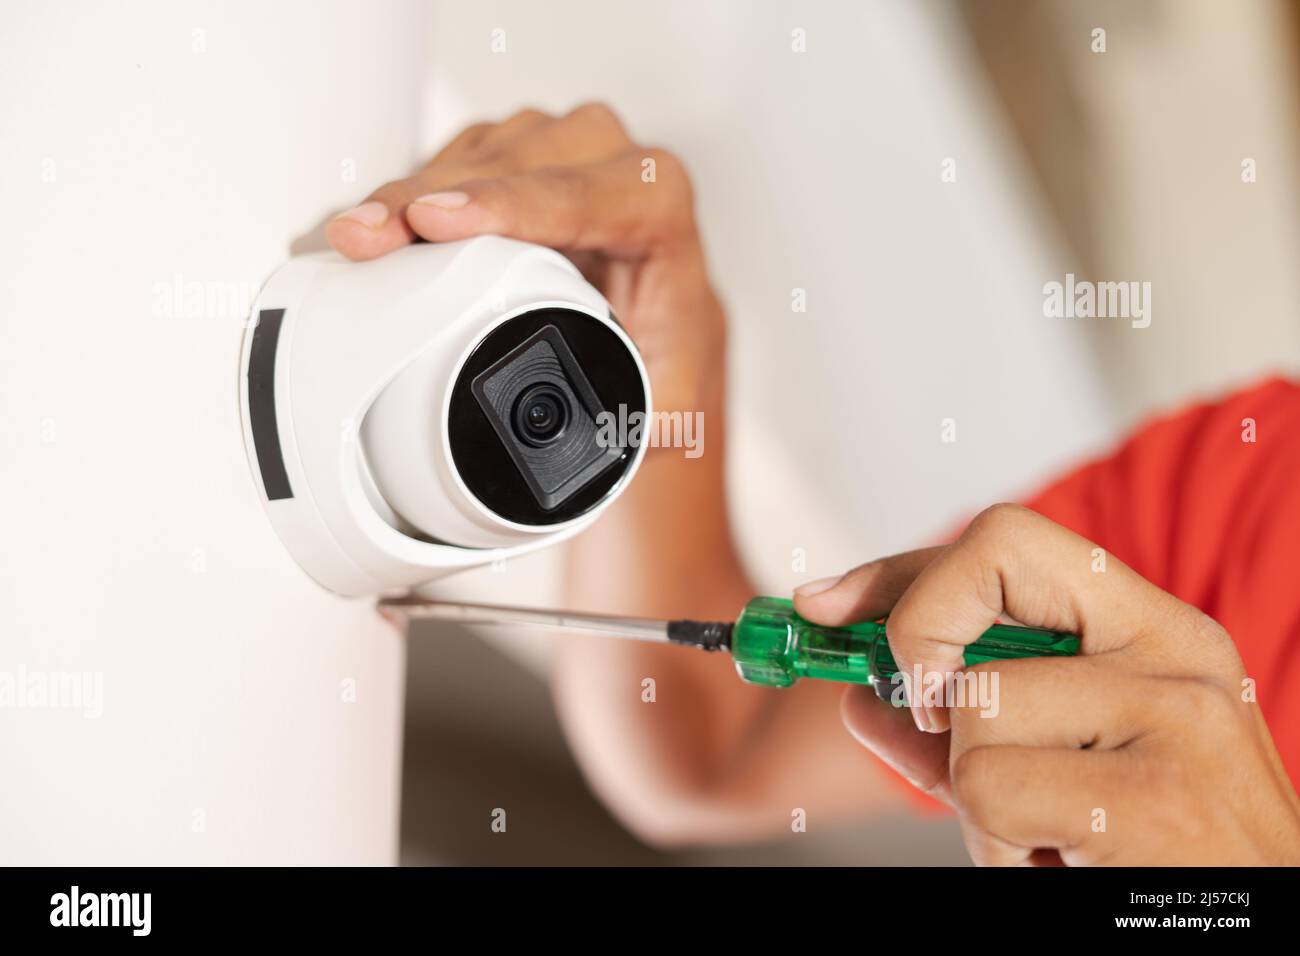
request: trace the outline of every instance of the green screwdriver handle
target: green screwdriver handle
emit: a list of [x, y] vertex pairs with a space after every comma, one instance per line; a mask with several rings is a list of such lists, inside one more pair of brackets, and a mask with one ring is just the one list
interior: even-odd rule
[[[842, 627], [827, 627], [811, 624], [795, 613], [791, 600], [771, 597], [756, 597], [747, 604], [731, 630], [730, 648], [739, 676], [749, 683], [786, 688], [802, 677], [848, 683], [873, 685], [881, 696], [887, 697], [898, 670], [889, 648], [883, 620], [860, 623]], [[964, 650], [966, 666], [992, 661], [1033, 657], [1068, 656], [1078, 653], [1079, 641], [1075, 635], [1047, 630], [995, 624]]]

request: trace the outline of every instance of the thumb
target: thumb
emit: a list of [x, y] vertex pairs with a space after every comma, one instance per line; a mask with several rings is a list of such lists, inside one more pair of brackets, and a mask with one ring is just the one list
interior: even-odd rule
[[859, 566], [838, 577], [810, 582], [794, 590], [794, 607], [798, 614], [813, 623], [828, 626], [841, 626], [875, 619], [887, 614], [924, 568], [930, 564], [944, 548], [934, 547], [904, 553], [876, 560]]
[[641, 158], [632, 152], [604, 162], [584, 166], [544, 168], [497, 178], [466, 181], [446, 190], [418, 197], [406, 209], [406, 221], [418, 235], [430, 241], [448, 241], [486, 234], [498, 234], [564, 250], [593, 250], [616, 256], [642, 256], [648, 249], [684, 234], [691, 227], [688, 179], [681, 166], [667, 154], [651, 151], [659, 157], [655, 182], [641, 182]]

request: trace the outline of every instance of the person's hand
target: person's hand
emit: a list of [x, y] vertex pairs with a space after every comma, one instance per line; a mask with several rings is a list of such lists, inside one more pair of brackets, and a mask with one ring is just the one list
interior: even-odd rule
[[[900, 670], [912, 676], [906, 687], [912, 716], [879, 700], [867, 688], [854, 688], [841, 703], [846, 724], [857, 738], [921, 789], [955, 806], [967, 846], [978, 864], [1300, 864], [1300, 804], [1273, 745], [1237, 651], [1225, 630], [1200, 611], [1163, 592], [1093, 544], [1028, 509], [1001, 504], [984, 511], [952, 545], [878, 560], [854, 569], [832, 586], [796, 596], [797, 611], [816, 624], [836, 625], [888, 616], [887, 635]], [[996, 707], [946, 707], [933, 695], [963, 663], [962, 650], [998, 619], [1080, 635], [1081, 657], [1008, 661], [971, 667], [968, 672], [998, 674]]]
[[528, 109], [501, 123], [481, 123], [463, 130], [432, 161], [408, 178], [385, 184], [327, 225], [327, 237], [336, 250], [355, 260], [372, 259], [416, 240], [447, 241], [495, 233], [548, 246], [564, 251], [602, 291], [640, 349], [651, 378], [654, 406], [663, 411], [700, 409], [703, 393], [716, 387], [724, 349], [723, 311], [709, 284], [694, 219], [691, 187], [681, 162], [670, 153], [633, 144], [617, 117], [603, 104], [587, 104], [560, 118]]

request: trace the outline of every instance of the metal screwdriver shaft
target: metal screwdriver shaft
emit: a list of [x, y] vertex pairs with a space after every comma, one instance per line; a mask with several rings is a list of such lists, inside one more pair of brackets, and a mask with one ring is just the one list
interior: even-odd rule
[[554, 610], [467, 603], [431, 601], [404, 598], [379, 601], [379, 609], [411, 619], [421, 619], [493, 625], [523, 624], [573, 632], [598, 633], [605, 636], [664, 643], [670, 643], [668, 632], [670, 622], [653, 619]]

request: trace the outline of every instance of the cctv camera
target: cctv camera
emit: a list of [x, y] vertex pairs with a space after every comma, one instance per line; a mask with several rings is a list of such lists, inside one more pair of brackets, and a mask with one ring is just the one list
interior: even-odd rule
[[370, 262], [352, 263], [332, 253], [293, 258], [268, 279], [253, 307], [243, 346], [240, 388], [245, 441], [255, 482], [278, 536], [301, 566], [322, 586], [345, 595], [375, 594], [421, 584], [454, 571], [523, 554], [566, 539], [586, 527], [626, 488], [646, 448], [625, 446], [603, 416], [651, 412], [648, 378], [638, 352], [600, 295], [562, 254], [526, 243], [490, 235], [452, 243], [412, 245]]

